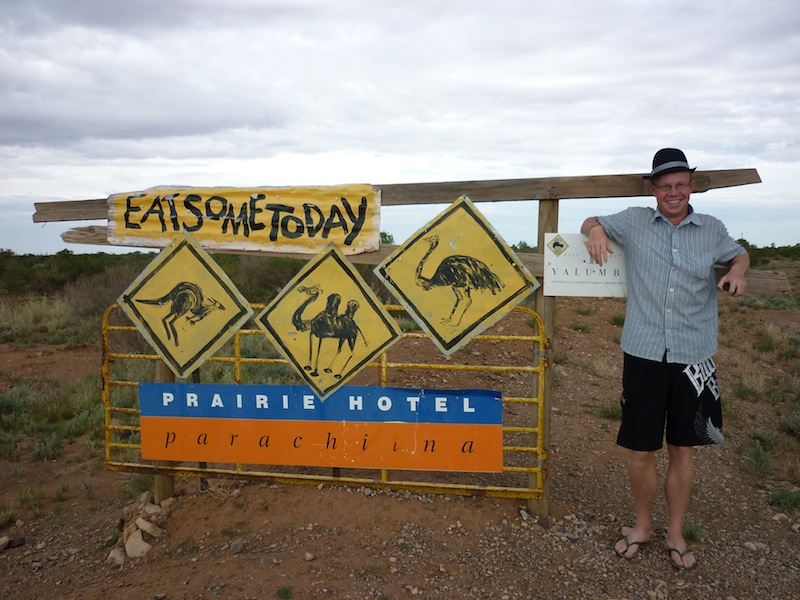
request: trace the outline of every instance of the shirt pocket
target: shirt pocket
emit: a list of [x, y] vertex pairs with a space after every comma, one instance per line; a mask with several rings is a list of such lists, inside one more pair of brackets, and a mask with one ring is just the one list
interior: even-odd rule
[[709, 252], [690, 252], [684, 257], [686, 264], [686, 271], [690, 278], [706, 280], [710, 276], [715, 260], [713, 253]]

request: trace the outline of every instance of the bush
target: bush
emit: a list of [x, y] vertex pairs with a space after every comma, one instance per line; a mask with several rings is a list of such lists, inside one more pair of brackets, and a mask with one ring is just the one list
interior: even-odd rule
[[784, 417], [781, 421], [781, 425], [785, 432], [794, 437], [800, 438], [800, 411], [796, 411], [791, 417]]
[[772, 504], [776, 504], [782, 508], [787, 509], [795, 509], [800, 508], [800, 492], [799, 492], [786, 489], [770, 492], [769, 499]]

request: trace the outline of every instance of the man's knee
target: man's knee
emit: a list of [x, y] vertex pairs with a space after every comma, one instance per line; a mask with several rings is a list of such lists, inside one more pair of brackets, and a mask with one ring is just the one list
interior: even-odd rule
[[684, 465], [688, 466], [692, 464], [693, 456], [693, 447], [689, 446], [679, 446], [668, 444], [667, 445], [670, 463], [678, 465]]
[[634, 470], [639, 470], [648, 469], [655, 466], [656, 462], [656, 453], [648, 451], [630, 451], [630, 467]]

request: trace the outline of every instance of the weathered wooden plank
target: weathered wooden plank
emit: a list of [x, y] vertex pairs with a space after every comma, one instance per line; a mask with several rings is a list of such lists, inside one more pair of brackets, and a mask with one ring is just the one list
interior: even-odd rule
[[79, 220], [99, 220], [108, 218], [107, 199], [92, 199], [84, 200], [34, 203], [35, 211], [33, 217], [33, 221], [37, 223], [42, 222], [76, 221]]
[[[766, 271], [750, 270], [747, 276], [748, 293], [759, 295], [774, 295], [791, 293], [791, 286], [785, 273], [774, 271]], [[98, 245], [110, 245], [106, 236], [106, 228], [102, 226], [87, 226], [69, 229], [61, 235], [62, 239], [68, 243]], [[348, 257], [353, 263], [370, 264], [379, 264], [398, 247], [395, 245], [382, 245], [377, 252], [364, 253]], [[543, 278], [543, 254], [518, 253], [519, 258], [536, 278]], [[272, 253], [237, 251], [230, 254], [255, 255], [266, 257], [274, 257], [295, 258], [309, 260], [311, 255], [287, 253]], [[719, 267], [716, 271], [717, 279], [725, 273], [725, 268]], [[153, 249], [142, 249], [146, 251]]]
[[[106, 235], [106, 228], [101, 226], [87, 226], [69, 229], [61, 235], [62, 240], [68, 243], [98, 245], [111, 245], [108, 241]], [[382, 244], [378, 251], [348, 256], [349, 260], [356, 264], [370, 264], [377, 265], [392, 253], [399, 246]], [[247, 255], [256, 255], [268, 258], [276, 257], [309, 260], [315, 255], [304, 254], [272, 252], [268, 253], [253, 251], [217, 251], [213, 253]], [[543, 258], [542, 254], [519, 253], [520, 259], [534, 276], [543, 277]], [[144, 251], [154, 251], [149, 248], [143, 248]]]
[[[641, 174], [539, 178], [375, 185], [381, 190], [383, 206], [449, 203], [454, 201], [461, 195], [467, 195], [474, 202], [603, 198], [616, 197], [638, 197], [650, 195], [648, 183]], [[34, 222], [48, 222], [107, 219], [107, 199], [85, 200], [35, 203]], [[712, 189], [757, 183], [761, 181], [756, 169], [738, 169], [730, 170], [696, 171], [697, 194]]]
[[[472, 181], [380, 185], [383, 206], [417, 204], [450, 203], [464, 193], [474, 202], [541, 200], [597, 199], [615, 197], [635, 197], [650, 196], [649, 184], [642, 174], [615, 175]], [[695, 171], [696, 194], [712, 189], [737, 186], [762, 182], [755, 169], [738, 169], [734, 170]]]

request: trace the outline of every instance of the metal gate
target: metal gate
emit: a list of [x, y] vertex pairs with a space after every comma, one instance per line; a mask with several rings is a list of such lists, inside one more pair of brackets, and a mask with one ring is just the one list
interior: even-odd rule
[[[103, 349], [102, 375], [105, 416], [105, 449], [107, 466], [113, 470], [199, 478], [229, 478], [299, 484], [354, 486], [399, 489], [436, 494], [483, 495], [541, 500], [544, 496], [548, 450], [544, 444], [544, 385], [549, 343], [540, 315], [524, 306], [517, 307], [499, 323], [451, 356], [442, 355], [424, 333], [417, 330], [401, 305], [385, 305], [389, 312], [395, 314], [404, 331], [403, 339], [362, 370], [351, 383], [361, 385], [448, 389], [453, 387], [491, 389], [502, 391], [503, 413], [503, 473], [472, 473], [429, 471], [399, 471], [346, 468], [288, 467], [251, 464], [171, 463], [141, 460], [138, 382], [164, 380], [163, 363], [142, 338], [117, 304], [107, 308], [102, 321]], [[235, 333], [231, 341], [191, 376], [194, 383], [302, 383], [257, 328], [242, 328]], [[523, 331], [530, 328], [530, 335], [511, 335], [507, 330]], [[421, 353], [433, 357], [427, 363], [417, 360]], [[256, 315], [265, 306], [253, 304]]]

